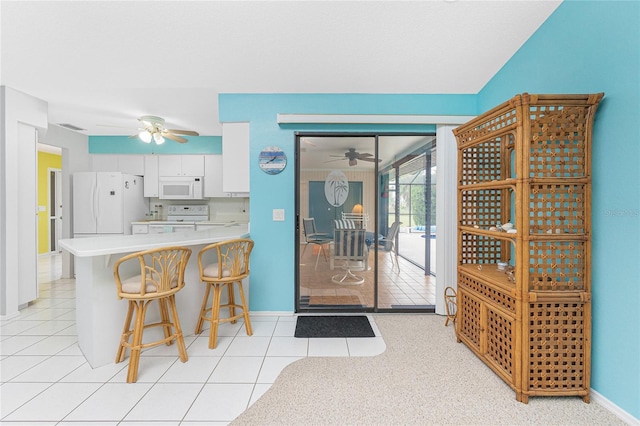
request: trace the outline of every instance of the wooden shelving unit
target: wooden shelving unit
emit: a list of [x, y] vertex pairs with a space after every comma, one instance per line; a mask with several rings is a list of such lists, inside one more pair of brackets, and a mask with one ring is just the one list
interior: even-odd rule
[[[528, 402], [529, 396], [576, 395], [589, 402], [591, 335], [591, 140], [595, 111], [604, 94], [566, 95], [536, 95], [524, 93], [509, 100], [454, 130], [458, 145], [458, 283], [456, 336], [515, 390], [517, 401]], [[514, 225], [516, 233], [505, 233], [499, 226], [508, 222]], [[506, 270], [498, 270], [497, 262], [507, 262]]]

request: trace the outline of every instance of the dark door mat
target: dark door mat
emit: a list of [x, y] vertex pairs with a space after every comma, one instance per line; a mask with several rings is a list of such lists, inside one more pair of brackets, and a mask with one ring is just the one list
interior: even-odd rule
[[302, 338], [362, 337], [375, 337], [375, 334], [370, 324], [369, 319], [365, 316], [301, 316], [297, 318], [296, 328], [294, 336]]

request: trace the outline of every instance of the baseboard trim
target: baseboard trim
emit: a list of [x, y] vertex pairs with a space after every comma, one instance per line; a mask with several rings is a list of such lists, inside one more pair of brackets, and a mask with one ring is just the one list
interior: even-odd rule
[[266, 317], [275, 316], [293, 316], [296, 314], [292, 311], [252, 311], [250, 310], [249, 314], [252, 316], [262, 316]]
[[635, 418], [635, 417], [618, 406], [593, 389], [590, 389], [591, 398], [593, 402], [597, 403], [612, 413], [617, 417], [629, 425], [637, 426], [640, 425], [640, 419]]

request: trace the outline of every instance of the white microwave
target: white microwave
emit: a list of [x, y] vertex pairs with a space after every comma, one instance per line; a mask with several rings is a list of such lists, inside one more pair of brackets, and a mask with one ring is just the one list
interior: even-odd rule
[[159, 198], [162, 199], [178, 200], [195, 199], [203, 199], [203, 177], [160, 177], [159, 184]]

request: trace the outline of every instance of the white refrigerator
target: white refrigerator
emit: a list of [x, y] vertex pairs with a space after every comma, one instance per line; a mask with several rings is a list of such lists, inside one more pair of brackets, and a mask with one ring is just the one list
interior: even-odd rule
[[73, 233], [75, 238], [105, 235], [124, 234], [131, 234], [131, 222], [142, 220], [149, 211], [148, 199], [143, 196], [143, 177], [125, 174], [118, 172], [79, 172], [73, 174]]

